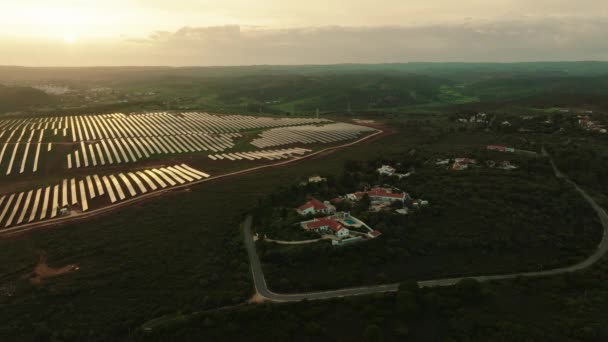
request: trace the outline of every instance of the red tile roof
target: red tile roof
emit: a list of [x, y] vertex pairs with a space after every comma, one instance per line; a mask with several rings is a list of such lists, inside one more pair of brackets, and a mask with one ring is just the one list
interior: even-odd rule
[[369, 196], [377, 196], [395, 198], [402, 198], [404, 197], [404, 193], [394, 193], [390, 192], [386, 189], [382, 188], [373, 188], [373, 189], [367, 192]]
[[335, 232], [339, 231], [340, 229], [345, 228], [338, 222], [337, 222], [335, 217], [326, 217], [324, 218], [316, 219], [316, 220], [306, 223], [306, 229], [312, 230], [321, 228], [322, 227], [328, 227], [331, 229]]
[[368, 194], [368, 196], [373, 197], [384, 197], [400, 199], [404, 198], [405, 193], [394, 193], [384, 188], [372, 188], [372, 189], [366, 192], [358, 192], [354, 193], [357, 198], [362, 198], [364, 194]]
[[469, 158], [456, 158], [455, 161], [456, 164], [475, 164], [476, 162], [476, 160]]
[[315, 199], [314, 199], [307, 202], [303, 205], [297, 209], [302, 211], [312, 207], [315, 211], [320, 210], [326, 209], [327, 207], [325, 204]]

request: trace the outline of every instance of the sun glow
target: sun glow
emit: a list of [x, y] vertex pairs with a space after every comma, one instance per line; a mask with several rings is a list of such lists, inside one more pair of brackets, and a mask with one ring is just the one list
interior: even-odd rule
[[72, 45], [72, 44], [76, 43], [77, 39], [77, 38], [75, 35], [71, 34], [64, 34], [63, 39], [64, 43], [68, 45]]
[[[70, 45], [82, 41], [93, 39], [112, 37], [117, 37], [132, 30], [132, 23], [137, 21], [126, 21], [126, 18], [130, 18], [130, 13], [110, 8], [99, 8], [91, 6], [78, 5], [68, 6], [49, 6], [37, 0], [32, 0], [30, 4], [14, 5], [0, 11], [0, 35], [5, 34], [24, 37], [28, 36], [62, 41]], [[112, 4], [114, 0], [107, 0]]]

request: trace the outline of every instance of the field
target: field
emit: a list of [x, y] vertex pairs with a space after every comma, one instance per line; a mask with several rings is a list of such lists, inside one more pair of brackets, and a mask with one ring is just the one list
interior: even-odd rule
[[[6, 233], [23, 229], [22, 225], [33, 225], [48, 220], [56, 221], [71, 218], [87, 212], [156, 191], [169, 189], [177, 185], [182, 186], [211, 177], [206, 168], [221, 172], [262, 165], [266, 163], [306, 155], [319, 146], [329, 146], [356, 139], [375, 130], [369, 127], [320, 119], [294, 118], [274, 118], [243, 116], [222, 116], [203, 113], [163, 113], [90, 115], [0, 120], [0, 137], [3, 141], [0, 151], [0, 168], [7, 170], [0, 180], [6, 186], [4, 195], [0, 199], [0, 232]], [[201, 170], [182, 163], [180, 160], [194, 161]], [[219, 171], [211, 164], [222, 164], [226, 170]], [[242, 161], [232, 165], [227, 161]]]

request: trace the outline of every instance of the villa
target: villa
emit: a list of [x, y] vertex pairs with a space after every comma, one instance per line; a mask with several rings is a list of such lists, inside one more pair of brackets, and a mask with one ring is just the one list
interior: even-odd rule
[[515, 152], [515, 149], [510, 147], [504, 146], [492, 145], [488, 145], [486, 148], [487, 150], [505, 152]]
[[312, 199], [296, 209], [299, 214], [303, 216], [321, 214], [331, 214], [336, 212], [336, 208], [328, 202], [321, 202], [315, 199]]
[[452, 170], [454, 170], [459, 171], [468, 169], [471, 165], [476, 165], [477, 161], [473, 159], [467, 158], [456, 158], [452, 166]]
[[371, 201], [387, 201], [391, 202], [396, 201], [404, 202], [405, 200], [409, 198], [408, 194], [404, 192], [395, 192], [391, 189], [378, 187], [374, 187], [368, 191], [362, 192], [357, 192], [350, 194], [346, 195], [347, 199], [354, 201], [358, 201], [366, 194], [368, 195]]
[[409, 177], [411, 174], [411, 172], [405, 173], [407, 174], [396, 173], [396, 169], [393, 167], [389, 165], [382, 165], [382, 167], [378, 168], [377, 171], [380, 175], [392, 176], [396, 176], [400, 179], [405, 177]]
[[350, 231], [339, 222], [338, 221], [338, 217], [334, 216], [327, 216], [329, 217], [320, 218], [302, 222], [300, 224], [305, 230], [310, 231], [316, 232], [322, 234], [333, 233], [337, 237], [341, 239], [348, 238], [350, 235]]

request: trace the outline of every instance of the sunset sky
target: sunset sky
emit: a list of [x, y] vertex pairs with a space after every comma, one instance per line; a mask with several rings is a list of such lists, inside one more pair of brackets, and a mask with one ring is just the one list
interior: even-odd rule
[[55, 0], [22, 0], [0, 5], [0, 64], [7, 65], [205, 65], [369, 63], [421, 61], [516, 61], [539, 60], [608, 60], [608, 45], [605, 37], [608, 30], [608, 2], [604, 0], [388, 0], [313, 0], [301, 1], [279, 0]]

